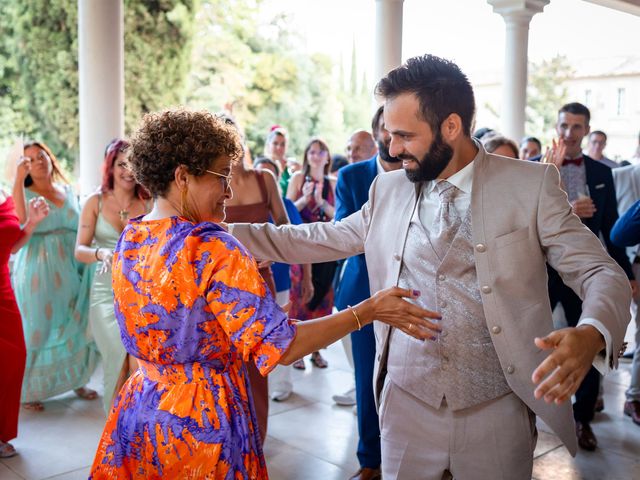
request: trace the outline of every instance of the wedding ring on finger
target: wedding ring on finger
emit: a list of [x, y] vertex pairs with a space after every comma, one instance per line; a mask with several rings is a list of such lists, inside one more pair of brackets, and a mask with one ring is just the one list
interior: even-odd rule
[[413, 325], [411, 322], [408, 326], [408, 331], [412, 331], [413, 327]]

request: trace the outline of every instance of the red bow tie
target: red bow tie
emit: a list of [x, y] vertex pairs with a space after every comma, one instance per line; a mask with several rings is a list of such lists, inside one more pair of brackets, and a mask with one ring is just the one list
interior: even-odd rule
[[581, 166], [583, 162], [583, 157], [578, 157], [580, 158], [570, 159], [565, 159], [563, 162], [562, 166], [571, 165]]

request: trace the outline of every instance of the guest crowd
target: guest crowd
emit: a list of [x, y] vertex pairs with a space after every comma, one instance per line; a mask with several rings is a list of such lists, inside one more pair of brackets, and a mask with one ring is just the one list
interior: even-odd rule
[[[626, 354], [620, 344], [631, 296], [609, 301], [597, 294], [591, 277], [632, 292], [637, 313], [640, 230], [640, 140], [636, 159], [619, 163], [606, 157], [607, 133], [590, 128], [599, 122], [582, 103], [559, 104], [555, 140], [547, 147], [533, 135], [516, 142], [489, 128], [473, 128], [475, 108], [472, 89], [455, 64], [427, 55], [410, 61], [381, 80], [376, 92], [383, 103], [374, 113], [370, 128], [358, 130], [346, 139], [345, 156], [332, 154], [322, 137], [309, 138], [299, 160], [289, 154], [288, 129], [276, 124], [265, 134], [264, 151], [254, 156], [245, 145], [242, 127], [230, 116], [176, 109], [146, 115], [129, 139], [114, 139], [105, 148], [100, 187], [81, 202], [49, 147], [40, 141], [27, 142], [15, 164], [12, 192], [0, 190], [0, 386], [0, 458], [13, 456], [20, 407], [41, 412], [51, 397], [70, 391], [89, 401], [99, 396], [85, 385], [102, 359], [106, 425], [97, 450], [90, 478], [268, 478], [263, 452], [270, 401], [286, 402], [295, 390], [290, 369], [328, 368], [321, 349], [342, 338], [354, 372], [354, 389], [335, 396], [341, 405], [354, 405], [358, 426], [358, 470], [351, 479], [413, 478], [413, 471], [449, 472], [458, 479], [473, 478], [473, 456], [417, 454], [411, 441], [420, 442], [420, 434], [398, 427], [394, 408], [413, 408], [436, 429], [453, 431], [447, 412], [461, 414], [479, 408], [486, 419], [494, 408], [524, 414], [524, 427], [535, 448], [535, 414], [545, 418], [544, 399], [556, 409], [574, 394], [572, 441], [558, 432], [568, 448], [597, 449], [598, 441], [590, 423], [603, 408], [601, 378], [624, 355], [633, 359], [632, 376], [623, 412], [640, 427], [640, 319], [636, 318], [636, 350]], [[498, 334], [507, 335], [508, 321], [486, 316], [490, 294], [500, 288], [500, 273], [491, 285], [482, 263], [495, 244], [479, 234], [476, 205], [483, 185], [506, 180], [513, 170], [534, 194], [520, 196], [505, 187], [503, 200], [524, 212], [521, 218], [505, 213], [515, 224], [492, 233], [508, 255], [528, 255], [524, 239], [540, 244], [542, 301], [512, 300], [521, 310], [562, 306], [568, 328], [553, 332], [542, 323], [528, 341], [538, 360], [533, 368], [506, 358]], [[434, 376], [432, 364], [411, 361], [411, 355], [463, 366], [441, 377], [442, 392], [422, 393], [409, 374]], [[482, 336], [474, 354], [448, 346], [447, 334], [469, 342], [467, 326], [447, 322], [451, 315], [466, 316]], [[512, 383], [513, 371], [538, 377], [525, 395]], [[549, 384], [575, 356], [575, 378]], [[526, 478], [529, 445], [507, 461], [520, 464]], [[372, 254], [387, 235], [388, 267]], [[390, 218], [407, 219], [398, 231], [382, 212], [387, 201]], [[457, 381], [485, 383], [461, 392], [452, 386]], [[582, 332], [586, 347], [571, 345], [573, 332]], [[546, 350], [554, 351], [555, 371], [545, 364]], [[412, 70], [424, 83], [415, 89], [407, 72]], [[396, 248], [391, 238], [406, 233], [406, 244]], [[517, 261], [523, 278], [535, 269]], [[445, 285], [449, 276], [459, 282], [460, 290]], [[516, 433], [510, 449], [521, 449]], [[555, 357], [564, 348], [573, 349], [564, 357]], [[423, 265], [410, 266], [408, 255]], [[466, 397], [486, 398], [480, 404]], [[408, 207], [400, 200], [413, 196]]]

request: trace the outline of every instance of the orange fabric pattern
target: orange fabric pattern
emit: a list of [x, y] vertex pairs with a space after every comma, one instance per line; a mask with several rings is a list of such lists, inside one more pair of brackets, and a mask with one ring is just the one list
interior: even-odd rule
[[113, 267], [115, 310], [126, 350], [139, 360], [140, 368], [127, 382], [114, 403], [99, 445], [90, 479], [120, 478], [145, 479], [173, 478], [188, 479], [268, 479], [245, 367], [241, 361], [253, 361], [264, 376], [274, 367], [295, 336], [296, 327], [277, 305], [260, 274], [254, 260], [241, 244], [217, 225], [210, 223], [194, 224], [178, 217], [153, 221], [132, 220], [125, 230], [116, 248]]

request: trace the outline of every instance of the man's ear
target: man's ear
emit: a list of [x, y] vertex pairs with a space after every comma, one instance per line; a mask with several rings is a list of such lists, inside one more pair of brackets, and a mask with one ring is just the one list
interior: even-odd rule
[[180, 191], [188, 185], [188, 173], [186, 167], [183, 165], [179, 165], [174, 172], [174, 179]]
[[455, 113], [451, 113], [441, 124], [441, 132], [442, 138], [448, 143], [452, 143], [456, 141], [459, 137], [463, 135], [462, 119], [459, 115]]

